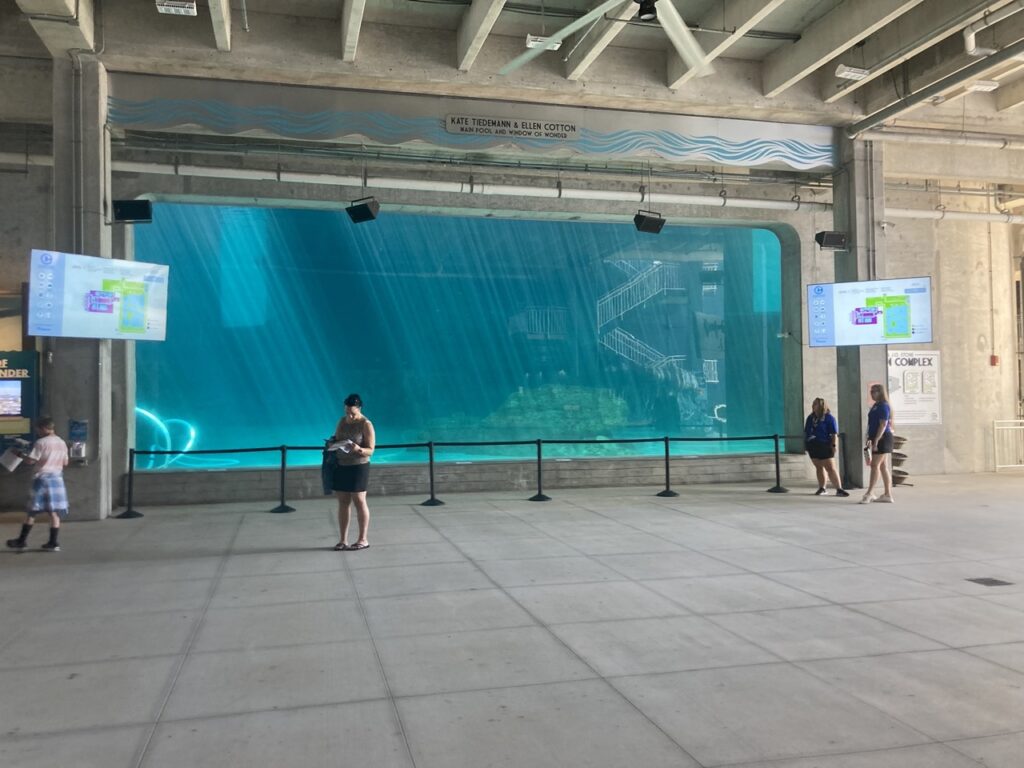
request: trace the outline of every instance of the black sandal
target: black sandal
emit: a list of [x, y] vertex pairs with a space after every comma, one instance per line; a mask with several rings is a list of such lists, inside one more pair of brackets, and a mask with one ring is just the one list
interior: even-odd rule
[[348, 547], [348, 551], [354, 551], [366, 549], [370, 547], [369, 543], [356, 543]]
[[340, 542], [334, 547], [334, 551], [347, 551], [352, 548], [348, 543]]

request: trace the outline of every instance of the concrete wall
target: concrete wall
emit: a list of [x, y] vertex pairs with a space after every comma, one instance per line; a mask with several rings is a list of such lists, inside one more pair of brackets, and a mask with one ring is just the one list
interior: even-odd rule
[[[898, 349], [931, 349], [941, 351], [943, 422], [937, 426], [899, 426], [899, 413], [895, 413], [897, 432], [910, 438], [904, 451], [910, 457], [904, 468], [912, 473], [993, 471], [993, 419], [1015, 419], [1017, 402], [1016, 341], [1013, 291], [1015, 246], [1012, 225], [998, 223], [899, 219], [886, 228], [890, 277], [933, 275], [933, 344], [902, 346]], [[932, 208], [942, 203], [955, 210], [989, 211], [990, 203], [986, 197], [890, 193], [888, 203], [896, 207]], [[989, 364], [993, 353], [1001, 358], [998, 366]]]

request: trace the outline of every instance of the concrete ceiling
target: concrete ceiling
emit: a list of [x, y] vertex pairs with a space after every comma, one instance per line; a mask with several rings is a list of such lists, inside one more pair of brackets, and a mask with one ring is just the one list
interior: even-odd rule
[[[1024, 40], [1024, 3], [1013, 0], [658, 0], [660, 24], [635, 22], [636, 5], [626, 1], [615, 4], [564, 41], [559, 51], [547, 51], [505, 75], [500, 72], [525, 51], [525, 35], [552, 35], [600, 4], [600, 0], [297, 0], [212, 0], [200, 3], [198, 17], [159, 15], [153, 0], [0, 0], [0, 63], [40, 61], [73, 48], [94, 49], [109, 70], [415, 93], [847, 126], [886, 110], [884, 125], [1024, 136], [1024, 60], [997, 53]], [[965, 50], [964, 27], [1000, 15], [1002, 19], [978, 32], [977, 43], [993, 52], [971, 56]], [[673, 17], [682, 18], [699, 47], [696, 56], [681, 43], [666, 32]], [[939, 82], [945, 84], [927, 102], [900, 108], [901, 100]], [[839, 63], [868, 70], [869, 78], [860, 83], [835, 77]], [[995, 91], [978, 93], [971, 84], [981, 79], [999, 83]], [[2, 97], [17, 86], [0, 85], [0, 120], [4, 119]], [[696, 76], [710, 65], [714, 74]]]

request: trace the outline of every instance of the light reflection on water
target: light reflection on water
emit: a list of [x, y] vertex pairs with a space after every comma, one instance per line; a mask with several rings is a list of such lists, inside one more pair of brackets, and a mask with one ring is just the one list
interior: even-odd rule
[[[347, 393], [360, 392], [382, 443], [774, 434], [781, 431], [780, 246], [773, 233], [759, 229], [666, 227], [658, 237], [639, 233], [629, 224], [511, 220], [381, 213], [377, 221], [355, 226], [340, 212], [156, 204], [153, 224], [136, 230], [136, 259], [171, 265], [167, 341], [137, 344], [137, 404], [151, 415], [137, 418], [137, 449], [167, 450], [318, 445], [332, 432]], [[147, 464], [154, 469], [278, 466], [274, 452], [220, 456], [150, 457]], [[547, 458], [664, 454], [662, 443], [543, 447]], [[436, 449], [438, 462], [535, 459], [534, 446]], [[771, 442], [673, 443], [673, 456], [771, 451]], [[425, 462], [426, 449], [380, 450], [375, 462]], [[317, 451], [290, 453], [290, 465], [319, 463]]]

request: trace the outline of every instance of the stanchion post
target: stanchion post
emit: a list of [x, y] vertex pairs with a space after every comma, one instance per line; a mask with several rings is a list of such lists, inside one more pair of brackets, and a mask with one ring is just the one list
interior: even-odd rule
[[280, 486], [279, 505], [268, 511], [272, 513], [288, 513], [296, 510], [295, 508], [287, 505], [285, 499], [286, 493], [285, 489], [286, 483], [287, 455], [287, 446], [283, 445], [280, 448]]
[[677, 497], [679, 494], [671, 489], [670, 482], [670, 438], [666, 435], [664, 438], [665, 481], [665, 489], [656, 494], [658, 497]]
[[781, 485], [780, 449], [780, 436], [776, 433], [773, 437], [774, 441], [774, 454], [776, 485], [766, 490], [770, 493], [788, 493], [788, 489]]
[[126, 509], [121, 513], [115, 516], [118, 519], [131, 519], [143, 517], [143, 514], [133, 509], [134, 484], [135, 448], [130, 448], [129, 453], [128, 482], [126, 505]]
[[542, 439], [536, 439], [537, 453], [537, 494], [529, 498], [529, 501], [538, 502], [544, 502], [552, 499], [543, 493], [542, 486]]
[[420, 504], [422, 506], [439, 506], [444, 505], [444, 502], [436, 498], [435, 494], [434, 449], [434, 444], [432, 440], [427, 444], [428, 450], [428, 461], [429, 489], [430, 497]]

